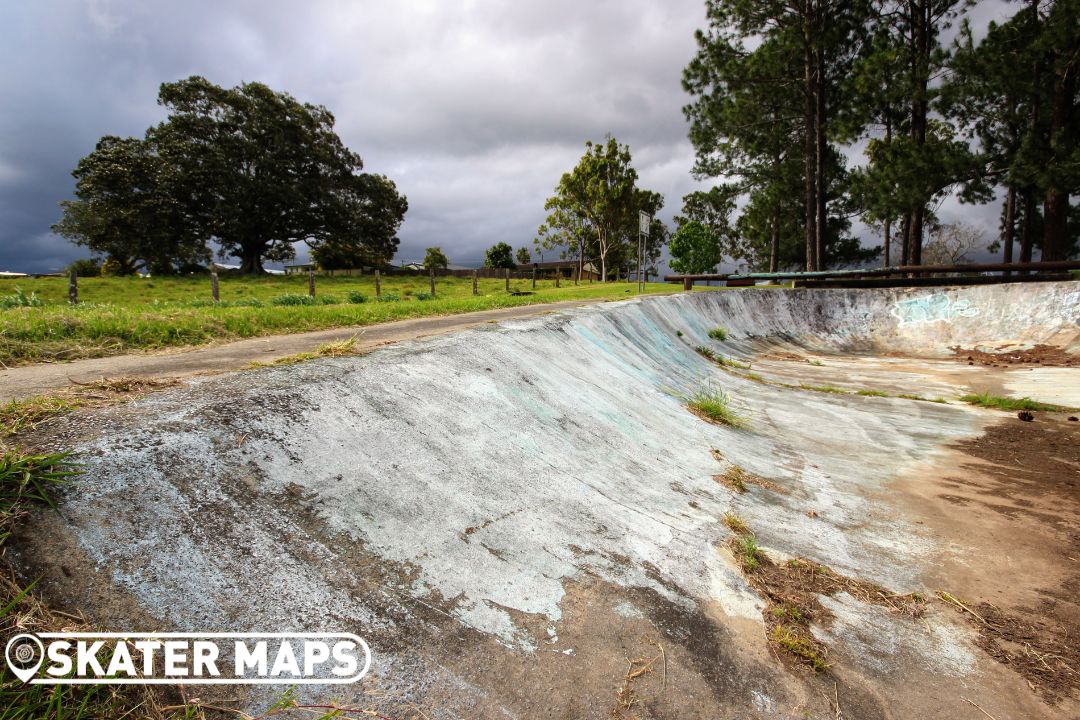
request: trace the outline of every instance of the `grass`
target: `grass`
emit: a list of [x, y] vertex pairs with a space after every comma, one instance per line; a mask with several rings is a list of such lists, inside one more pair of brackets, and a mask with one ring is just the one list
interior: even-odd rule
[[328, 343], [319, 346], [315, 351], [298, 353], [281, 357], [269, 362], [262, 362], [258, 361], [250, 363], [248, 367], [254, 368], [274, 366], [291, 365], [322, 357], [341, 357], [353, 354], [355, 350], [355, 337], [346, 340]]
[[734, 465], [724, 473], [719, 475], [715, 475], [714, 479], [730, 489], [741, 494], [747, 491], [745, 472], [739, 467]]
[[722, 327], [716, 327], [708, 332], [708, 337], [721, 342], [726, 340], [728, 336], [727, 330]]
[[850, 392], [844, 389], [826, 385], [816, 385], [800, 384], [799, 389], [807, 390], [824, 393], [835, 394], [850, 394]]
[[709, 422], [740, 428], [745, 427], [746, 423], [729, 407], [729, 396], [720, 389], [710, 386], [698, 389], [687, 401], [687, 406], [690, 411]]
[[726, 512], [723, 518], [724, 524], [735, 533], [739, 535], [748, 535], [752, 534], [749, 528], [739, 515], [732, 512]]
[[[508, 295], [501, 279], [481, 279], [478, 283], [479, 296], [472, 296], [472, 278], [439, 278], [436, 283], [436, 298], [428, 299], [427, 277], [397, 276], [382, 278], [382, 297], [376, 302], [373, 277], [317, 277], [317, 296], [313, 302], [307, 294], [307, 276], [238, 277], [225, 275], [220, 278], [220, 303], [212, 303], [207, 277], [123, 278], [79, 278], [80, 305], [72, 307], [67, 302], [67, 278], [52, 277], [0, 280], [0, 296], [11, 300], [0, 304], [0, 362], [9, 365], [105, 356], [137, 351], [196, 345], [252, 337], [369, 324], [404, 319], [581, 299], [620, 299], [634, 296], [636, 286], [620, 283], [564, 284], [556, 289], [553, 281], [538, 281], [535, 295]], [[650, 282], [645, 291], [651, 294], [679, 292], [679, 286]]]
[[21, 432], [32, 429], [42, 422], [52, 417], [70, 412], [80, 406], [76, 400], [53, 396], [36, 396], [21, 400], [12, 400], [0, 407], [0, 437], [6, 438]]
[[745, 370], [749, 370], [751, 365], [732, 359], [716, 353], [708, 347], [698, 345], [695, 349], [699, 354], [713, 362], [723, 367]]
[[863, 389], [856, 392], [857, 395], [871, 397], [890, 397], [890, 394], [886, 392], [877, 390], [871, 390]]
[[993, 395], [985, 393], [969, 394], [958, 398], [963, 402], [982, 407], [1011, 411], [1023, 410], [1051, 412], [1061, 412], [1072, 411], [1073, 408], [1038, 402], [1028, 397], [1016, 399]]
[[780, 623], [774, 625], [769, 633], [769, 639], [802, 662], [809, 666], [816, 672], [821, 672], [827, 669], [828, 665], [821, 656], [816, 643], [809, 637], [809, 633], [796, 624]]
[[755, 538], [751, 535], [742, 535], [735, 540], [733, 544], [736, 556], [744, 572], [748, 574], [753, 572], [760, 566], [759, 547]]

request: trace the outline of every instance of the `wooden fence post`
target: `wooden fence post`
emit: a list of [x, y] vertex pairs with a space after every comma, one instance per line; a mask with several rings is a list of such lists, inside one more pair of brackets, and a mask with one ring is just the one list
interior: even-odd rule
[[561, 275], [561, 266], [556, 266], [555, 283], [555, 287], [558, 288], [560, 287]]
[[436, 291], [435, 288], [435, 272], [434, 268], [429, 268], [429, 277], [430, 293], [434, 299]]
[[69, 303], [72, 305], [78, 305], [78, 294], [77, 275], [75, 270], [71, 270], [69, 276]]
[[377, 268], [374, 271], [375, 293], [377, 298], [381, 297], [381, 285], [380, 272]]
[[510, 269], [506, 267], [505, 272], [505, 288], [506, 292], [510, 292]]
[[474, 269], [472, 275], [472, 294], [477, 297], [478, 293], [478, 271]]
[[535, 264], [532, 269], [532, 289], [535, 290], [536, 288], [536, 276], [537, 272]]
[[683, 277], [683, 290], [688, 291], [692, 290], [693, 282], [689, 277]]
[[210, 275], [212, 298], [215, 303], [219, 303], [219, 278], [216, 271], [211, 271], [211, 277]]
[[315, 292], [315, 278], [314, 271], [309, 269], [308, 274], [308, 293], [310, 297], [314, 298], [316, 293]]

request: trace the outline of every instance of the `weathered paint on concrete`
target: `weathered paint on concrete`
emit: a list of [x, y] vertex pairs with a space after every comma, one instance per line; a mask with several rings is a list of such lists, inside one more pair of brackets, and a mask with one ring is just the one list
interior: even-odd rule
[[[768, 549], [827, 561], [835, 569], [903, 591], [917, 587], [921, 564], [932, 548], [917, 526], [869, 497], [878, 497], [889, 480], [931, 457], [948, 441], [978, 434], [983, 416], [967, 406], [786, 390], [727, 374], [694, 352], [700, 344], [743, 358], [771, 348], [832, 355], [885, 353], [942, 358], [951, 346], [1051, 343], [1076, 350], [1080, 333], [1080, 289], [1064, 283], [928, 290], [828, 290], [701, 293], [607, 304], [392, 347], [361, 357], [331, 359], [204, 379], [95, 416], [96, 431], [72, 425], [87, 472], [66, 496], [56, 542], [78, 551], [147, 615], [179, 630], [355, 630], [373, 635], [377, 677], [392, 684], [401, 654], [385, 641], [418, 614], [438, 613], [520, 652], [539, 653], [562, 618], [567, 583], [588, 574], [618, 587], [649, 592], [686, 611], [716, 603], [733, 623], [760, 620], [760, 602], [720, 547], [729, 535], [720, 517], [736, 509]], [[707, 424], [686, 411], [683, 398], [706, 383], [721, 387], [750, 426], [742, 430]], [[935, 656], [934, 671], [962, 675], [972, 670], [970, 639], [958, 631], [935, 630], [934, 646], [915, 649]], [[711, 478], [733, 463], [785, 487], [786, 494], [754, 492], [736, 497]], [[407, 675], [416, 687], [436, 682], [430, 669]], [[833, 600], [841, 619], [868, 613]], [[133, 619], [114, 609], [102, 612], [114, 626]], [[717, 325], [729, 331], [723, 344], [706, 335]], [[361, 564], [345, 559], [351, 547], [367, 558]]]

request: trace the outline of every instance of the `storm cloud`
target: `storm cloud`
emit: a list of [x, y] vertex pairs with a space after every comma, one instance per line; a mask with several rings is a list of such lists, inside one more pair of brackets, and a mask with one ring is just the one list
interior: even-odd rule
[[[165, 116], [155, 100], [159, 83], [198, 74], [224, 87], [255, 80], [332, 110], [344, 143], [362, 155], [367, 171], [388, 174], [409, 198], [410, 208], [400, 234], [399, 260], [419, 259], [428, 245], [441, 245], [455, 264], [476, 264], [495, 241], [529, 247], [544, 216], [543, 204], [561, 175], [579, 159], [585, 141], [610, 133], [630, 146], [643, 186], [663, 193], [667, 202], [661, 219], [670, 220], [687, 192], [704, 186], [689, 175], [694, 158], [681, 108], [688, 101], [680, 86], [681, 71], [695, 51], [693, 31], [704, 24], [703, 0], [644, 1], [449, 2], [259, 2], [60, 0], [30, 3], [8, 2], [0, 10], [0, 89], [4, 102], [0, 115], [0, 269], [50, 272], [87, 253], [49, 231], [75, 184], [69, 172], [103, 134], [138, 135]], [[961, 215], [994, 231], [997, 210], [948, 204], [940, 212], [946, 220]], [[1004, 12], [996, 1], [975, 8], [978, 23]]]

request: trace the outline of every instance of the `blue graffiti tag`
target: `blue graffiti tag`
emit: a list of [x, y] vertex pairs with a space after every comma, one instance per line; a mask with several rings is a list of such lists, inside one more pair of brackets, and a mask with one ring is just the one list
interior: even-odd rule
[[977, 316], [980, 312], [978, 308], [972, 307], [967, 299], [952, 300], [949, 296], [943, 293], [938, 293], [929, 296], [899, 301], [893, 304], [892, 313], [898, 319], [900, 325], [919, 323], [930, 323], [940, 321], [950, 322], [957, 317], [970, 317]]

